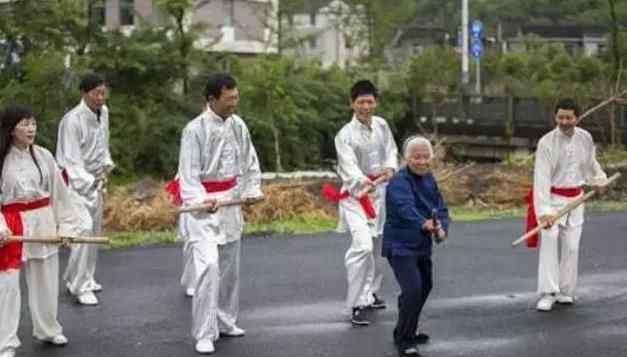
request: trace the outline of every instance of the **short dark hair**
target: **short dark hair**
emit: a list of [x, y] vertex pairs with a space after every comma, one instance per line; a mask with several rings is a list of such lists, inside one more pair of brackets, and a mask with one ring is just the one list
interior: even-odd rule
[[209, 100], [210, 95], [216, 99], [219, 99], [221, 95], [223, 89], [233, 89], [237, 87], [237, 82], [230, 74], [226, 73], [217, 73], [209, 75], [207, 82], [205, 89], [204, 94], [205, 99]]
[[105, 84], [105, 79], [101, 75], [91, 72], [84, 75], [81, 79], [79, 86], [80, 91], [86, 93], [101, 85]]
[[376, 98], [378, 98], [378, 92], [376, 87], [371, 81], [367, 80], [359, 80], [352, 86], [351, 91], [351, 100], [354, 102], [359, 96], [366, 95], [372, 95]]
[[575, 101], [576, 100], [574, 100], [570, 98], [566, 98], [559, 100], [559, 101], [555, 107], [555, 109], [554, 113], [556, 114], [559, 110], [559, 109], [568, 110], [573, 110], [576, 116], [578, 117], [580, 113], [580, 111], [579, 107]]

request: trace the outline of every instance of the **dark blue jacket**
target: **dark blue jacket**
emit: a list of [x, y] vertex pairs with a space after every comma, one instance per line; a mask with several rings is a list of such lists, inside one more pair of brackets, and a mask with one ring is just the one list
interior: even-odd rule
[[390, 181], [386, 190], [386, 219], [383, 236], [383, 256], [398, 255], [430, 256], [432, 251], [432, 240], [429, 232], [423, 231], [422, 227], [426, 220], [431, 218], [433, 209], [437, 209], [437, 216], [444, 229], [448, 234], [449, 220], [448, 208], [439, 190], [436, 182], [432, 174], [428, 173], [422, 176], [416, 175], [410, 171], [407, 167], [403, 167]]

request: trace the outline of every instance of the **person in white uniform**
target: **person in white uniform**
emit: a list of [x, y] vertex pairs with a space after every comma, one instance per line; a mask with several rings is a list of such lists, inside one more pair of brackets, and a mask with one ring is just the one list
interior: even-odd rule
[[[183, 205], [214, 204], [219, 201], [237, 199], [256, 199], [261, 197], [261, 174], [257, 155], [245, 122], [235, 113], [239, 99], [239, 93], [235, 79], [227, 74], [220, 73], [209, 76], [205, 91], [206, 110], [186, 125], [182, 135], [177, 178], [169, 183], [167, 189], [175, 202]], [[235, 337], [244, 335], [245, 331], [237, 326], [239, 306], [240, 244], [244, 221], [241, 206], [227, 206], [214, 210], [181, 214], [179, 220], [179, 236], [184, 242], [184, 264], [183, 285], [193, 289], [192, 313], [192, 334], [196, 342], [196, 352], [205, 354], [213, 353], [215, 349], [214, 342], [221, 336]]]
[[[385, 193], [386, 181], [393, 176], [398, 166], [398, 150], [391, 131], [386, 121], [382, 118], [374, 115], [378, 99], [377, 88], [369, 80], [362, 80], [355, 83], [351, 89], [351, 105], [353, 112], [353, 118], [338, 133], [335, 138], [335, 144], [338, 160], [338, 172], [342, 182], [340, 193], [337, 198], [339, 202], [339, 231], [349, 231], [351, 238], [351, 244], [345, 255], [345, 264], [347, 271], [347, 288], [346, 306], [351, 312], [351, 321], [354, 326], [364, 326], [370, 323], [366, 312], [367, 308], [376, 309], [385, 308], [385, 302], [376, 295], [382, 282], [381, 265], [382, 258], [380, 237], [382, 233], [385, 219]], [[363, 197], [356, 196], [368, 189], [370, 193]], [[377, 179], [382, 183], [375, 186]]]
[[[538, 222], [549, 222], [550, 227], [541, 231], [538, 273], [538, 291], [540, 298], [537, 304], [537, 311], [550, 311], [555, 303], [572, 304], [575, 300], [575, 290], [577, 285], [579, 248], [584, 218], [584, 205], [580, 206], [558, 220], [555, 214], [563, 207], [583, 194], [582, 185], [589, 185], [600, 192], [604, 192], [607, 177], [597, 160], [594, 142], [589, 132], [577, 126], [579, 110], [575, 102], [570, 99], [562, 99], [555, 108], [555, 119], [557, 127], [542, 137], [538, 143], [535, 160], [533, 187], [533, 205]], [[533, 237], [527, 244], [533, 247], [538, 243]], [[561, 243], [561, 255], [557, 250]]]
[[83, 224], [73, 205], [70, 195], [52, 154], [44, 148], [34, 144], [36, 133], [36, 122], [31, 109], [23, 106], [11, 106], [5, 110], [1, 118], [0, 167], [0, 201], [2, 214], [0, 218], [0, 357], [12, 357], [20, 344], [17, 334], [20, 316], [21, 302], [19, 276], [21, 267], [23, 267], [28, 289], [28, 301], [33, 327], [33, 337], [57, 345], [64, 345], [68, 342], [57, 319], [58, 303], [58, 277], [59, 273], [58, 250], [57, 245], [14, 242], [7, 243], [9, 235], [32, 237], [41, 236], [62, 236], [71, 237], [79, 234]]
[[[107, 93], [107, 87], [103, 77], [90, 72], [80, 80], [81, 102], [64, 116], [59, 125], [56, 158], [77, 205], [87, 212], [91, 218], [91, 223], [82, 234], [86, 236], [101, 236], [104, 205], [104, 189], [108, 175], [115, 166], [112, 160], [109, 147], [109, 120], [108, 109], [105, 104]], [[95, 281], [95, 276], [98, 253], [98, 246], [94, 244], [77, 244], [72, 246], [72, 251], [65, 271], [64, 278], [68, 291], [83, 305], [95, 305], [99, 302], [94, 292], [102, 291], [102, 286]]]

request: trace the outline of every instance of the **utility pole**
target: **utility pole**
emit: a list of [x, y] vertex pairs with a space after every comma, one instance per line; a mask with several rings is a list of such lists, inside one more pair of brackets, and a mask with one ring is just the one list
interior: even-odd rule
[[468, 0], [462, 0], [462, 75], [461, 77], [463, 86], [469, 85], [469, 13]]

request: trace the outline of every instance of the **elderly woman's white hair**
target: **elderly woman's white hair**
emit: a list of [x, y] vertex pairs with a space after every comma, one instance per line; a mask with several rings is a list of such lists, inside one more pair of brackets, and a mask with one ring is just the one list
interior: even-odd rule
[[406, 139], [403, 145], [403, 158], [406, 159], [412, 148], [416, 146], [425, 146], [429, 149], [430, 158], [433, 158], [434, 154], [432, 145], [428, 139], [422, 136], [415, 135], [417, 136], [412, 136]]

